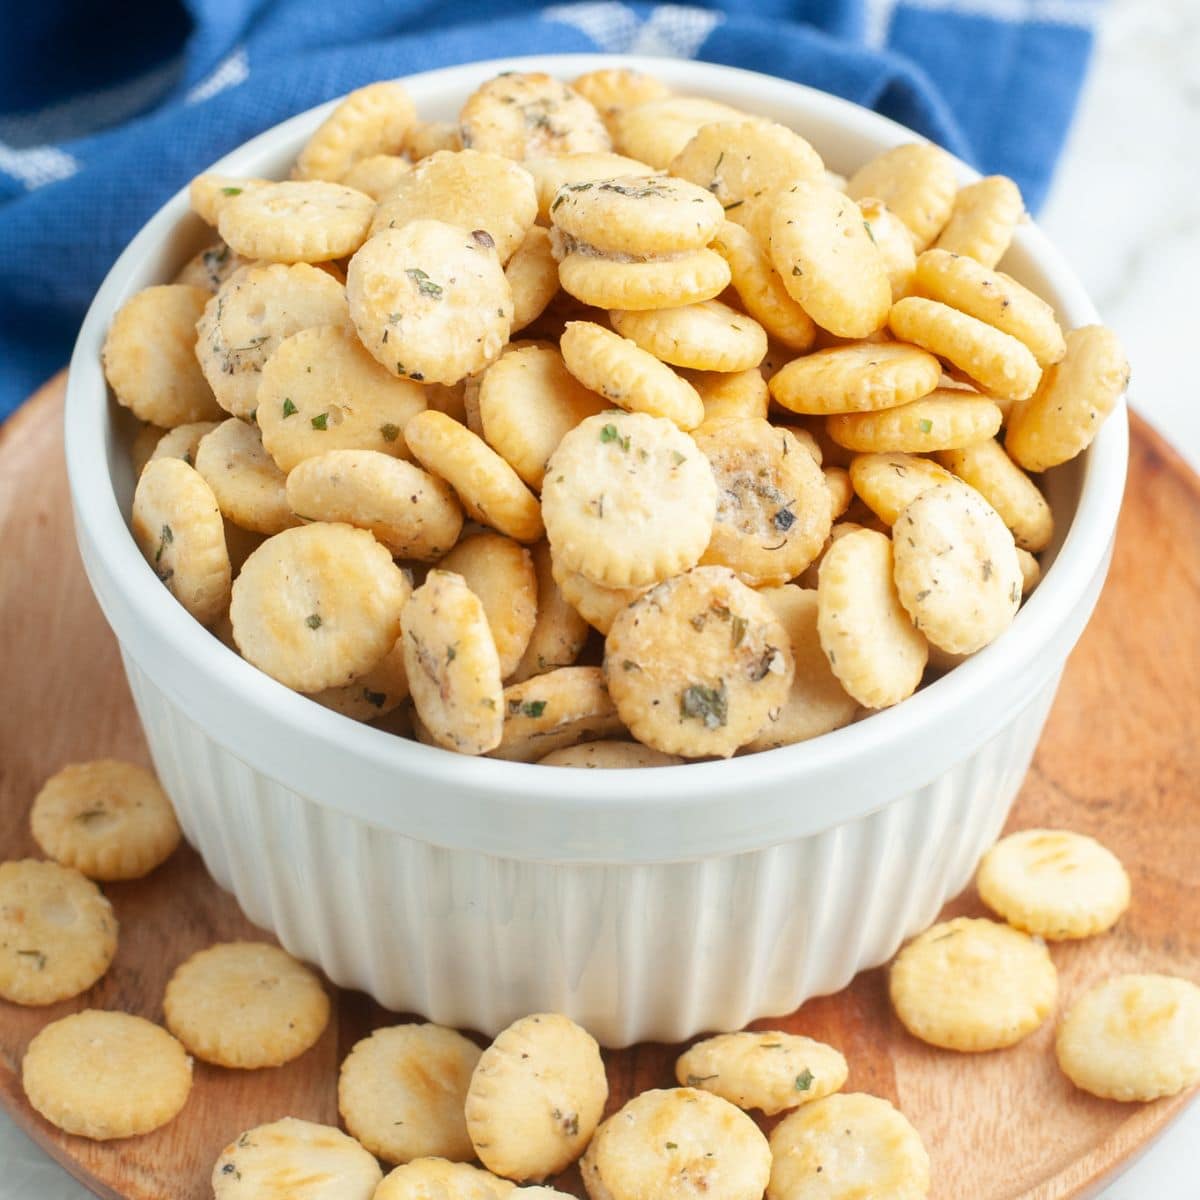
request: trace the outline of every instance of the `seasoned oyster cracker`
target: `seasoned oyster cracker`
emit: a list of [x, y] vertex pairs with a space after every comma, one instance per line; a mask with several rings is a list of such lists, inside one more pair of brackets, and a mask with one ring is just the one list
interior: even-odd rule
[[897, 703], [913, 693], [920, 682], [928, 657], [928, 644], [901, 604], [893, 578], [893, 547], [890, 538], [873, 530], [861, 529], [838, 538], [826, 551], [820, 565], [818, 591], [818, 635], [829, 665], [846, 691], [866, 708], [883, 708]]
[[224, 517], [242, 528], [268, 535], [274, 534], [299, 524], [286, 498], [286, 477], [265, 449], [257, 426], [236, 418], [230, 418], [199, 440], [195, 457], [196, 470], [211, 488]]
[[132, 533], [141, 551], [154, 572], [189, 613], [202, 624], [209, 627], [225, 613], [230, 601], [231, 571], [221, 512], [211, 488], [195, 469], [179, 459], [165, 458], [149, 461], [139, 476], [134, 495], [131, 516]]
[[287, 476], [286, 497], [291, 510], [307, 521], [342, 523], [367, 530], [396, 557], [436, 562], [456, 543], [463, 524], [463, 514], [451, 486], [409, 462], [371, 450], [333, 450], [301, 461]]
[[565, 436], [549, 460], [542, 493], [542, 510], [552, 551], [564, 569], [578, 571], [603, 586], [626, 588], [663, 580], [697, 563], [710, 539], [717, 508], [717, 489], [711, 468], [694, 441], [666, 419], [641, 413], [612, 412], [589, 417]]
[[766, 1200], [865, 1200], [869, 1197], [891, 1200], [924, 1200], [930, 1189], [930, 1160], [918, 1134], [908, 1120], [885, 1099], [860, 1093], [833, 1095], [801, 1108], [776, 1126], [770, 1137], [772, 1165]]
[[593, 104], [568, 86], [544, 73], [506, 72], [485, 82], [468, 98], [458, 116], [463, 146], [503, 155], [516, 160], [552, 155], [611, 150], [612, 141]]
[[348, 683], [372, 668], [392, 646], [400, 634], [400, 615], [412, 591], [407, 578], [393, 562], [391, 554], [368, 532], [344, 524], [320, 523], [284, 531], [269, 539], [248, 557], [234, 584], [230, 611], [235, 641], [244, 657], [269, 675], [295, 690], [311, 692]]
[[938, 236], [950, 217], [957, 193], [957, 180], [953, 159], [943, 149], [928, 143], [908, 143], [881, 153], [857, 170], [846, 183], [847, 194], [855, 200], [865, 197], [878, 198], [909, 227], [916, 251], [921, 252]]
[[170, 802], [154, 775], [136, 764], [109, 759], [66, 765], [47, 780], [36, 796], [29, 816], [35, 841], [47, 856], [93, 879], [105, 881], [134, 879], [144, 876], [169, 857], [180, 841], [180, 829]]
[[350, 92], [310, 137], [298, 156], [294, 173], [296, 178], [342, 182], [355, 165], [371, 156], [383, 154], [398, 156], [404, 147], [408, 132], [416, 122], [415, 106], [403, 84], [397, 81], [379, 81]]
[[367, 350], [393, 374], [420, 382], [453, 384], [497, 359], [509, 336], [513, 311], [512, 293], [497, 256], [493, 237], [484, 230], [469, 231], [439, 221], [423, 219], [375, 234], [350, 261], [346, 289], [351, 318]]
[[202, 421], [181, 425], [162, 433], [147, 460], [149, 461], [160, 458], [175, 458], [180, 459], [190, 466], [195, 466], [195, 456], [201, 440], [220, 425], [219, 421]]
[[48, 1024], [31, 1041], [22, 1060], [22, 1086], [31, 1105], [52, 1124], [68, 1133], [96, 1140], [108, 1140], [148, 1133], [171, 1121], [186, 1104], [192, 1082], [192, 1062], [178, 1041], [160, 1027], [140, 1017], [124, 1013], [87, 1009]]
[[362, 721], [373, 721], [391, 713], [408, 699], [409, 689], [404, 660], [402, 636], [374, 667], [348, 684], [308, 694], [310, 699], [350, 719]]
[[195, 354], [220, 406], [229, 414], [249, 420], [257, 406], [257, 392], [263, 368], [285, 337], [314, 326], [347, 325], [348, 313], [344, 287], [324, 271], [304, 263], [291, 264], [253, 264], [234, 273], [207, 303], [196, 326]]
[[342, 1063], [338, 1080], [338, 1109], [348, 1131], [370, 1152], [388, 1163], [398, 1164], [429, 1156], [464, 1162], [474, 1156], [463, 1113], [468, 1086], [481, 1053], [480, 1048], [457, 1031], [433, 1024], [414, 1023], [378, 1029], [356, 1044]]
[[216, 294], [222, 285], [233, 273], [250, 263], [249, 259], [237, 254], [222, 241], [218, 240], [214, 244], [199, 252], [181, 268], [172, 283], [202, 288], [211, 294]]
[[692, 1088], [647, 1090], [631, 1100], [604, 1122], [588, 1149], [580, 1169], [590, 1200], [640, 1200], [644, 1197], [670, 1196], [679, 1200], [760, 1200], [771, 1173], [771, 1154], [765, 1137], [747, 1115], [717, 1096]]
[[559, 291], [558, 265], [553, 253], [550, 232], [541, 226], [532, 226], [505, 266], [505, 274], [513, 296], [512, 334], [521, 331], [540, 317]]
[[421, 586], [415, 590], [404, 611], [405, 665], [417, 714], [437, 744], [467, 754], [483, 754], [500, 744], [503, 726], [503, 701], [499, 658], [483, 604], [459, 575], [432, 569]]
[[910, 230], [883, 202], [871, 197], [863, 197], [858, 202], [868, 233], [883, 257], [892, 291], [893, 303], [911, 292], [916, 267], [916, 255]]
[[371, 227], [372, 236], [388, 228], [400, 228], [414, 220], [433, 219], [470, 231], [481, 230], [492, 238], [501, 263], [509, 261], [536, 220], [538, 209], [536, 190], [531, 175], [509, 157], [477, 150], [437, 151], [417, 164], [378, 206]]
[[192, 208], [204, 221], [215, 228], [218, 224], [220, 213], [223, 207], [237, 197], [247, 192], [269, 185], [275, 181], [262, 178], [228, 177], [211, 173], [205, 173], [193, 178], [189, 185], [189, 201]]
[[1008, 248], [1016, 228], [1025, 216], [1023, 201], [1017, 185], [1005, 176], [990, 176], [960, 188], [956, 194], [950, 217], [936, 240], [935, 247], [954, 253], [969, 256], [988, 268], [994, 268]]
[[608, 587], [594, 583], [579, 572], [566, 568], [551, 553], [551, 566], [554, 579], [567, 602], [588, 624], [603, 633], [607, 634], [617, 614], [649, 589], [649, 585], [638, 587]]
[[567, 666], [554, 669], [504, 689], [504, 728], [500, 744], [492, 753], [492, 757], [516, 761], [537, 761], [553, 750], [621, 733], [624, 729], [607, 689], [602, 668], [591, 666]]
[[820, 552], [831, 529], [831, 496], [820, 468], [793, 433], [757, 418], [723, 422], [697, 430], [694, 441], [711, 465], [718, 491], [717, 513], [711, 538], [700, 561], [729, 567], [751, 586], [782, 584], [800, 574]]
[[609, 152], [587, 152], [544, 157], [526, 160], [523, 165], [533, 178], [538, 195], [538, 217], [545, 225], [550, 223], [552, 205], [562, 185], [608, 180], [620, 177], [646, 177], [660, 174], [656, 169], [634, 159]]
[[430, 472], [447, 481], [454, 489], [467, 512], [474, 520], [494, 528], [518, 541], [529, 543], [539, 540], [544, 532], [543, 519], [537, 500], [510, 465], [478, 436], [447, 415], [434, 410], [428, 410], [412, 418], [406, 430], [406, 438], [414, 457]]
[[245, 1131], [222, 1151], [213, 1168], [211, 1180], [215, 1200], [264, 1200], [268, 1197], [291, 1200], [372, 1200], [382, 1194], [376, 1190], [383, 1175], [374, 1157], [350, 1137], [336, 1128], [289, 1117]]
[[713, 1093], [743, 1109], [758, 1109], [771, 1116], [810, 1103], [839, 1090], [846, 1081], [848, 1070], [845, 1058], [835, 1048], [803, 1036], [775, 1030], [722, 1034], [695, 1043], [675, 1061], [675, 1076], [680, 1085]]
[[666, 580], [616, 615], [606, 641], [604, 671], [619, 717], [639, 741], [658, 750], [687, 757], [728, 756], [753, 739], [768, 722], [771, 713], [785, 702], [793, 679], [794, 664], [787, 632], [766, 600], [744, 584], [726, 567], [703, 566]]
[[1055, 1050], [1060, 1067], [1076, 1086], [1098, 1097], [1123, 1101], [1148, 1101], [1180, 1092], [1200, 1081], [1200, 989], [1192, 981], [1159, 974], [1123, 974], [1093, 986], [1074, 1001], [1058, 1028]]
[[1003, 420], [1002, 409], [990, 398], [959, 390], [940, 387], [928, 395], [901, 405], [883, 410], [831, 415], [825, 427], [830, 438], [840, 446], [857, 452], [876, 453], [897, 452], [919, 454], [968, 446], [995, 436]]
[[1111, 928], [1130, 905], [1130, 879], [1116, 856], [1094, 839], [1073, 832], [1031, 828], [1004, 837], [986, 853], [978, 869], [977, 884], [982, 901], [1014, 927], [1053, 941], [1089, 937]]
[[1011, 1046], [1037, 1029], [1054, 1009], [1057, 996], [1057, 972], [1044, 944], [1008, 926], [983, 919], [960, 917], [931, 927], [908, 944], [892, 963], [889, 979], [890, 996], [898, 1018], [911, 1034], [930, 1044], [953, 1050], [979, 1052]]
[[622, 109], [614, 119], [613, 138], [614, 148], [620, 153], [646, 163], [658, 170], [666, 170], [672, 161], [703, 126], [717, 121], [738, 121], [746, 119], [747, 114], [725, 104], [702, 97], [668, 95], [659, 99], [650, 100]]
[[518, 1190], [513, 1183], [472, 1165], [448, 1161], [435, 1157], [424, 1157], [396, 1167], [386, 1176], [373, 1195], [372, 1200], [505, 1200], [516, 1195]]
[[682, 429], [692, 429], [704, 419], [703, 405], [694, 388], [646, 349], [641, 348], [635, 340], [621, 334], [619, 323], [615, 333], [592, 322], [572, 321], [567, 323], [560, 342], [560, 350], [567, 369], [589, 391], [629, 411], [640, 412], [672, 421]]
[[398, 457], [411, 457], [403, 434], [410, 419], [427, 407], [426, 389], [406, 378], [398, 378], [381, 365], [364, 348], [351, 327], [336, 325], [306, 328], [281, 340], [262, 370], [257, 396], [256, 420], [265, 447], [285, 474], [305, 459], [336, 450], [367, 450]]
[[526, 650], [536, 623], [538, 595], [537, 578], [529, 550], [510, 538], [488, 531], [462, 538], [439, 562], [439, 569], [461, 576], [483, 605], [499, 658], [501, 678], [506, 680], [516, 668]]
[[766, 330], [750, 317], [715, 299], [695, 304], [668, 309], [644, 311], [612, 311], [609, 316], [617, 333], [635, 343], [658, 359], [673, 366], [708, 371], [738, 372], [758, 366], [767, 352]]
[[117, 948], [117, 923], [110, 904], [97, 887], [77, 870], [56, 864], [27, 859], [0, 863], [0, 998], [25, 1006], [41, 1006], [64, 1000], [86, 991], [107, 971]]
[[666, 754], [635, 742], [601, 740], [582, 743], [554, 751], [539, 760], [541, 765], [560, 767], [592, 769], [624, 769], [647, 768], [682, 764], [685, 760], [679, 756]]
[[702, 249], [630, 261], [602, 256], [589, 249], [572, 249], [559, 260], [559, 280], [564, 291], [586, 304], [603, 309], [633, 310], [666, 308], [709, 300], [718, 295], [731, 281], [730, 267], [714, 250]]
[[665, 98], [671, 94], [670, 88], [663, 82], [650, 74], [630, 68], [602, 68], [584, 74], [572, 81], [571, 87], [595, 107], [610, 132], [614, 133], [618, 116], [625, 110], [647, 102]]
[[279, 1066], [299, 1056], [317, 1042], [327, 1025], [330, 1013], [329, 999], [316, 973], [273, 944], [262, 942], [217, 943], [194, 954], [176, 969], [167, 985], [162, 1006], [167, 1027], [197, 1058], [224, 1067], [251, 1069]]
[[193, 352], [196, 325], [211, 297], [206, 289], [180, 284], [147, 287], [127, 300], [116, 314], [106, 336], [102, 356], [105, 375], [118, 401], [140, 419], [165, 428], [220, 417], [220, 408]]
[[412, 164], [403, 156], [391, 154], [375, 154], [358, 160], [346, 173], [341, 181], [345, 186], [366, 194], [378, 203], [388, 197], [412, 169]]
[[237, 253], [251, 260], [322, 263], [352, 255], [367, 238], [376, 204], [370, 196], [339, 184], [313, 180], [275, 182], [243, 193], [221, 206], [217, 229], [225, 242]]
[[1042, 551], [1053, 537], [1054, 525], [1052, 511], [1038, 487], [1009, 457], [998, 441], [988, 439], [962, 448], [940, 452], [936, 457], [946, 469], [979, 492], [998, 513], [1012, 532], [1018, 546], [1032, 552]]
[[479, 1159], [494, 1173], [516, 1180], [539, 1180], [563, 1170], [582, 1154], [600, 1121], [609, 1089], [597, 1042], [581, 1027], [560, 1014], [542, 1013], [522, 1018], [501, 1032], [479, 1059], [470, 1082], [465, 1104], [467, 1130]]
[[991, 642], [1009, 627], [1018, 609], [1022, 591], [1022, 575], [1012, 535], [996, 512], [976, 490], [957, 482], [938, 485], [921, 493], [899, 514], [893, 527], [894, 576], [897, 594], [915, 624], [929, 641], [950, 653], [971, 654]]
[[857, 343], [821, 350], [789, 362], [772, 376], [769, 384], [772, 397], [781, 405], [794, 412], [813, 415], [861, 412], [893, 408], [918, 399], [933, 392], [941, 380], [941, 365], [933, 355], [914, 346], [895, 342], [883, 344]]
[[588, 623], [569, 602], [553, 577], [552, 560], [548, 544], [542, 540], [531, 548], [537, 583], [537, 603], [535, 623], [525, 651], [516, 669], [506, 677], [509, 684], [519, 683], [557, 668], [574, 664], [587, 640]]
[[954, 475], [930, 459], [900, 452], [858, 454], [851, 461], [849, 472], [856, 495], [888, 526], [893, 525], [900, 514], [919, 494], [935, 486], [953, 484]]

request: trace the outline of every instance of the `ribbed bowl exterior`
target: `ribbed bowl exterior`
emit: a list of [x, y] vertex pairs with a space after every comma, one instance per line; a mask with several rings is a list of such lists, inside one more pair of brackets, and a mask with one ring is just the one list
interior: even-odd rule
[[610, 1047], [646, 1040], [681, 1041], [701, 1031], [735, 1029], [758, 1017], [791, 1012], [807, 998], [841, 989], [859, 971], [887, 961], [906, 937], [931, 923], [942, 904], [967, 884], [984, 850], [996, 839], [1025, 774], [1058, 684], [1057, 672], [998, 733], [949, 771], [865, 815], [816, 834], [746, 853], [688, 861], [611, 865], [527, 861], [432, 845], [333, 810], [244, 765], [177, 707], [126, 654], [125, 667], [158, 772], [174, 802], [184, 831], [219, 884], [233, 894], [251, 921], [274, 932], [289, 952], [317, 964], [339, 985], [365, 990], [388, 1008], [491, 1034], [530, 1011], [564, 1011]]

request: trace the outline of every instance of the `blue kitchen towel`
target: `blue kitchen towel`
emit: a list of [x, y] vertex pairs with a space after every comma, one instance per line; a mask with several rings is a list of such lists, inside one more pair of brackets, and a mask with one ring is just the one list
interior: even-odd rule
[[300, 110], [375, 79], [509, 54], [602, 51], [693, 57], [756, 70], [806, 83], [866, 105], [914, 128], [982, 168], [1015, 177], [1032, 209], [1042, 200], [1077, 97], [1101, 0], [721, 0], [687, 6], [584, 2], [543, 8], [524, 0], [303, 0], [39, 0], [0, 5], [0, 419], [66, 359], [85, 308], [115, 257], [153, 211], [196, 172], [250, 136]]

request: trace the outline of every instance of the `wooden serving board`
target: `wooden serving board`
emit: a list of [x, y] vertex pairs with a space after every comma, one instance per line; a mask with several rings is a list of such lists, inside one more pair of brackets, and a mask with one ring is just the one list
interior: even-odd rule
[[[1138, 968], [1200, 977], [1200, 694], [1200, 480], [1143, 422], [1134, 418], [1129, 484], [1111, 576], [1092, 623], [1072, 657], [1038, 755], [1014, 811], [1011, 826], [1060, 825], [1098, 836], [1122, 858], [1133, 878], [1134, 907], [1110, 936], [1053, 949], [1064, 1001], [1107, 974]], [[137, 1200], [208, 1198], [210, 1167], [223, 1146], [242, 1129], [289, 1114], [335, 1124], [337, 1065], [359, 1037], [396, 1019], [359, 993], [335, 992], [335, 1018], [317, 1046], [283, 1069], [231, 1072], [199, 1064], [189, 1105], [170, 1126], [144, 1137], [102, 1145], [60, 1133], [27, 1107], [20, 1087], [20, 1061], [28, 1041], [46, 1022], [86, 1006], [125, 1009], [159, 1021], [165, 980], [179, 960], [215, 940], [259, 935], [186, 846], [146, 880], [107, 887], [122, 926], [119, 950], [109, 974], [84, 997], [37, 1011], [0, 1002], [0, 1101], [45, 1149], [100, 1196]], [[1130, 1162], [1188, 1102], [1186, 1096], [1133, 1107], [1094, 1099], [1075, 1090], [1057, 1070], [1052, 1053], [1052, 1022], [1014, 1049], [974, 1057], [939, 1051], [909, 1038], [889, 1011], [883, 971], [870, 971], [838, 995], [811, 1001], [787, 1020], [763, 1023], [809, 1034], [841, 1047], [851, 1064], [848, 1089], [873, 1092], [895, 1101], [919, 1128], [933, 1160], [933, 1196], [942, 1200], [1052, 1200], [1093, 1195], [1111, 1174]], [[36, 854], [26, 823], [28, 807], [40, 783], [64, 762], [110, 755], [149, 761], [112, 637], [87, 587], [74, 544], [62, 457], [60, 375], [0, 431], [0, 597], [4, 700], [0, 726], [0, 858]], [[675, 1047], [647, 1045], [607, 1055], [613, 1108], [641, 1089], [671, 1085]], [[983, 912], [973, 892], [947, 906], [950, 914]], [[575, 1174], [559, 1184], [583, 1196]]]

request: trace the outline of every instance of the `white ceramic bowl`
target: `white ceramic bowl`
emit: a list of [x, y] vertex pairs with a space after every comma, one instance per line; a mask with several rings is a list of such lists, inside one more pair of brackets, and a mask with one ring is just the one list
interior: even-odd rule
[[[809, 996], [839, 989], [859, 970], [881, 963], [967, 884], [982, 852], [996, 837], [1027, 769], [1068, 654], [1089, 618], [1106, 572], [1124, 480], [1128, 429], [1123, 409], [1112, 415], [1089, 452], [1046, 480], [1060, 531], [1043, 581], [1001, 640], [899, 706], [814, 741], [749, 757], [649, 771], [568, 771], [454, 755], [353, 723], [291, 692], [237, 657], [191, 619], [154, 577], [129, 535], [129, 417], [107, 398], [99, 351], [113, 312], [136, 290], [167, 279], [207, 237], [181, 191], [156, 214], [117, 261], [89, 309], [70, 365], [65, 444], [79, 546], [92, 587], [115, 633], [153, 757], [188, 839], [253, 922], [273, 930], [288, 951], [319, 964], [339, 985], [364, 989], [389, 1008], [491, 1033], [530, 1010], [562, 1010], [582, 1022], [606, 1044], [683, 1039], [701, 1030], [738, 1028], [755, 1017], [790, 1012]], [[832, 169], [847, 172], [883, 148], [911, 139], [911, 132], [865, 110], [802, 86], [740, 70], [677, 60], [633, 60], [678, 87], [784, 121], [810, 139]], [[406, 82], [423, 116], [450, 118], [474, 86], [503, 69], [544, 70], [564, 78], [623, 59], [563, 55], [480, 63], [413, 76]], [[1035, 225], [1018, 232], [1005, 268], [1051, 300], [1068, 327], [1098, 319], [1079, 282]], [[215, 164], [224, 173], [281, 176], [328, 105], [280, 124]]]

